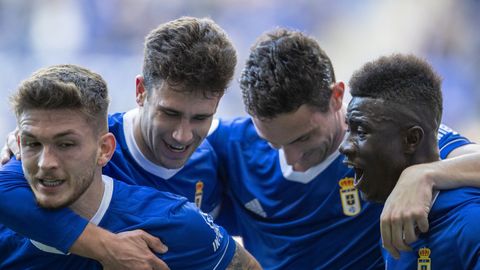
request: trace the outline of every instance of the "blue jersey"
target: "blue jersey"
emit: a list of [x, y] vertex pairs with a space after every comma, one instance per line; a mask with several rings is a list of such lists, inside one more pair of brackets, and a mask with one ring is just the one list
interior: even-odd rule
[[[102, 201], [98, 210], [90, 221], [112, 232], [119, 232], [137, 229], [142, 229], [155, 236], [160, 238], [169, 248], [168, 252], [159, 256], [167, 263], [171, 269], [225, 269], [232, 259], [236, 248], [236, 244], [223, 228], [214, 224], [210, 216], [200, 211], [194, 204], [189, 202], [184, 198], [170, 193], [157, 191], [151, 188], [128, 185], [104, 176], [105, 189]], [[26, 238], [0, 225], [0, 269], [101, 269], [101, 265], [96, 261], [71, 254], [67, 255], [53, 248]], [[15, 162], [19, 167], [19, 162]]]
[[181, 169], [168, 169], [157, 165], [148, 160], [140, 151], [133, 137], [133, 117], [139, 110], [133, 110], [126, 113], [118, 113], [114, 114], [109, 117], [109, 131], [113, 133], [117, 141], [117, 146], [114, 155], [103, 171], [103, 173], [116, 179], [119, 179], [130, 184], [153, 187], [159, 190], [171, 192], [186, 197], [189, 201], [193, 202], [205, 212], [215, 216], [219, 208], [222, 196], [222, 189], [221, 184], [218, 180], [217, 169], [217, 158], [209, 143], [205, 141], [200, 145]]
[[[140, 151], [133, 138], [133, 117], [139, 111], [133, 110], [125, 113], [114, 114], [109, 117], [109, 129], [115, 136], [117, 140], [117, 147], [111, 160], [104, 169], [104, 174], [131, 184], [154, 187], [159, 190], [167, 191], [184, 196], [190, 201], [199, 206], [204, 211], [216, 217], [222, 197], [222, 188], [219, 182], [216, 169], [216, 155], [207, 141], [201, 144], [182, 168], [173, 170], [156, 165], [146, 159]], [[19, 180], [16, 176], [21, 170], [16, 172], [16, 168], [9, 168], [8, 164], [0, 169], [0, 222], [10, 228], [23, 235], [54, 247], [66, 253], [86, 227], [87, 221], [77, 215], [68, 209], [61, 209], [53, 211], [48, 211], [36, 206], [33, 194], [25, 180]], [[32, 219], [38, 226], [30, 226]]]
[[476, 269], [480, 269], [480, 263], [479, 259], [480, 249], [480, 189], [472, 188], [461, 188], [456, 190], [441, 191], [434, 202], [432, 209], [429, 215], [429, 232], [420, 235], [419, 240], [411, 245], [413, 250], [410, 252], [401, 252], [400, 260], [396, 260], [384, 251], [386, 269]]
[[[353, 185], [354, 171], [343, 164], [344, 157], [339, 152], [335, 152], [320, 164], [304, 172], [295, 172], [286, 162], [283, 151], [274, 149], [264, 140], [258, 136], [250, 118], [238, 118], [231, 121], [220, 121], [214, 132], [207, 138], [217, 153], [219, 161], [221, 176], [227, 179], [229, 196], [231, 204], [230, 212], [222, 212], [222, 216], [231, 214], [236, 216], [235, 223], [229, 222], [223, 223], [228, 231], [238, 231], [243, 238], [245, 246], [265, 269], [380, 269], [384, 267], [379, 244], [380, 236], [378, 220], [383, 206], [363, 201]], [[442, 151], [442, 156], [446, 156], [452, 149], [468, 143], [466, 139], [453, 132], [445, 131], [439, 141]], [[234, 220], [232, 216], [225, 220]]]

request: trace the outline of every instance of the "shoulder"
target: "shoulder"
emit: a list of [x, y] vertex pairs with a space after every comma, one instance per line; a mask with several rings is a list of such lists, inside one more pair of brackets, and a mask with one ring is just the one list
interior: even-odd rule
[[467, 144], [472, 143], [468, 139], [444, 124], [441, 124], [438, 131], [437, 138], [440, 151], [441, 158], [444, 159], [447, 157], [450, 152], [457, 148]]
[[109, 114], [108, 117], [108, 121], [109, 127], [112, 126], [123, 125], [123, 117], [125, 113], [123, 112], [116, 112], [118, 113]]
[[14, 158], [13, 157], [10, 161], [0, 167], [0, 185], [4, 186], [8, 186], [11, 184], [20, 184], [29, 186], [25, 179], [22, 168], [22, 163]]
[[441, 191], [432, 209], [431, 217], [433, 228], [430, 229], [434, 231], [438, 223], [438, 228], [453, 234], [458, 247], [463, 246], [469, 246], [471, 250], [480, 250], [480, 219], [478, 218], [480, 215], [480, 189], [467, 187], [466, 188], [462, 188], [445, 191]]
[[251, 117], [238, 117], [231, 119], [216, 119], [217, 122], [212, 127], [207, 138], [212, 144], [214, 148], [216, 148], [216, 144], [223, 143], [239, 141], [249, 143], [258, 139], [259, 139]]
[[22, 163], [14, 158], [12, 158], [5, 164], [0, 166], [0, 174], [7, 173], [19, 173], [23, 174], [22, 167]]

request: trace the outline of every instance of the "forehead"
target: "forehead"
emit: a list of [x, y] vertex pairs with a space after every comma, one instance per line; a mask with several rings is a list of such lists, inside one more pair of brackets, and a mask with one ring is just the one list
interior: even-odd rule
[[18, 124], [20, 132], [27, 131], [34, 135], [37, 133], [42, 133], [43, 135], [64, 133], [68, 131], [72, 133], [86, 134], [93, 131], [94, 127], [93, 123], [89, 122], [84, 114], [77, 110], [59, 109], [52, 110], [42, 109], [31, 109], [29, 110], [25, 110], [18, 118]]
[[350, 102], [347, 109], [347, 119], [360, 117], [364, 118], [368, 118], [372, 121], [376, 122], [380, 122], [388, 120], [393, 120], [394, 111], [391, 104], [386, 103], [383, 99], [377, 99], [366, 97], [353, 97]]
[[219, 96], [211, 96], [206, 97], [203, 91], [198, 89], [192, 90], [184, 88], [180, 86], [171, 87], [168, 83], [163, 83], [159, 86], [154, 88], [151, 92], [151, 100], [157, 105], [174, 109], [179, 111], [188, 110], [198, 110], [203, 113], [211, 113], [215, 112], [216, 108], [221, 97]]
[[295, 112], [281, 114], [272, 119], [261, 119], [253, 117], [253, 120], [258, 133], [261, 137], [274, 144], [283, 145], [295, 140], [311, 131], [315, 126], [312, 122], [313, 115], [319, 112], [316, 112], [307, 106], [303, 105]]

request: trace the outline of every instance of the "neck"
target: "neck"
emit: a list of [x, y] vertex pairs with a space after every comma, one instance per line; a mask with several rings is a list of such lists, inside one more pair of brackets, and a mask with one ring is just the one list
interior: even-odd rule
[[100, 206], [102, 200], [105, 187], [102, 178], [101, 169], [97, 169], [94, 175], [94, 179], [90, 185], [84, 193], [74, 202], [68, 207], [79, 215], [88, 220], [92, 218], [98, 210]]
[[426, 134], [425, 141], [424, 139], [418, 148], [412, 156], [411, 162], [412, 162], [411, 166], [412, 165], [424, 163], [428, 163], [440, 160], [438, 146], [436, 138], [436, 134], [431, 133], [433, 134], [427, 135]]
[[344, 120], [346, 115], [346, 109], [344, 106], [336, 113], [335, 117], [335, 121], [339, 124], [340, 128], [338, 130], [334, 144], [333, 151], [338, 151], [338, 150], [344, 139], [347, 131], [348, 127]]
[[[134, 140], [140, 151], [148, 160], [156, 164], [155, 159], [153, 155], [147, 145], [144, 139], [142, 132], [142, 121], [141, 117], [142, 115], [141, 110], [143, 110], [143, 108], [139, 108], [133, 119], [133, 130]], [[126, 133], [125, 136], [127, 136]]]

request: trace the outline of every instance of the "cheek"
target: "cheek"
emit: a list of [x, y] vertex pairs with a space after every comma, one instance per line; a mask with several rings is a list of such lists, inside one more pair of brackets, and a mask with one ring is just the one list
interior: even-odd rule
[[211, 125], [211, 121], [207, 122], [209, 123], [202, 123], [195, 127], [194, 130], [194, 134], [202, 138], [205, 138], [207, 135]]

